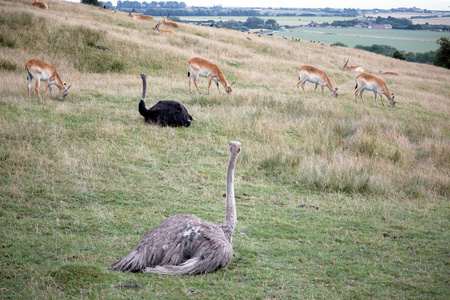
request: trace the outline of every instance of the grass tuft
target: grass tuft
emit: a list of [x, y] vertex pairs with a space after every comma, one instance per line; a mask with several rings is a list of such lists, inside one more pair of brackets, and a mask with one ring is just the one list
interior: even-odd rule
[[18, 69], [17, 65], [12, 63], [8, 61], [6, 61], [2, 59], [0, 59], [0, 69], [7, 71], [14, 71]]
[[110, 274], [107, 274], [107, 271], [98, 267], [98, 266], [86, 264], [67, 264], [62, 266], [57, 270], [50, 273], [50, 277], [52, 278], [58, 289], [62, 290], [70, 294], [77, 294], [80, 289], [85, 289], [99, 284], [110, 278]]

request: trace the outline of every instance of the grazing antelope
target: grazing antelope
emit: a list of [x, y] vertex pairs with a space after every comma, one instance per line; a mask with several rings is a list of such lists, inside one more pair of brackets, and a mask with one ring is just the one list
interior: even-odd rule
[[161, 14], [161, 16], [163, 19], [163, 25], [170, 27], [172, 27], [179, 28], [179, 24], [175, 22], [167, 21], [165, 21], [169, 18], [170, 14], [170, 12], [167, 17], [163, 17]]
[[211, 80], [215, 82], [219, 92], [219, 82], [223, 85], [225, 90], [228, 95], [230, 95], [232, 91], [232, 85], [234, 84], [234, 80], [230, 85], [227, 81], [220, 68], [216, 65], [207, 60], [197, 57], [188, 60], [188, 77], [190, 78], [189, 83], [189, 91], [191, 94], [191, 86], [192, 80], [200, 95], [201, 93], [197, 85], [197, 81], [199, 76], [206, 77], [208, 78], [208, 96], [211, 83]]
[[305, 95], [306, 93], [304, 87], [307, 81], [315, 84], [314, 93], [318, 85], [321, 85], [322, 95], [324, 95], [324, 85], [330, 90], [332, 96], [335, 98], [339, 95], [337, 92], [338, 88], [334, 88], [329, 78], [326, 73], [314, 67], [308, 65], [304, 65], [298, 69], [299, 81], [297, 85], [297, 94], [298, 94], [300, 83]]
[[376, 76], [365, 73], [363, 73], [356, 76], [355, 97], [355, 104], [357, 100], [358, 93], [364, 103], [363, 94], [365, 90], [374, 91], [374, 106], [376, 103], [376, 99], [377, 93], [380, 97], [383, 107], [384, 105], [382, 97], [383, 93], [389, 100], [391, 108], [394, 108], [396, 102], [394, 99], [394, 94], [390, 93], [384, 81]]
[[140, 10], [140, 9], [135, 12], [134, 8], [133, 10], [129, 12], [128, 16], [134, 18], [132, 19], [145, 20], [152, 20], [155, 19], [151, 16], [147, 15], [138, 15], [138, 13]]
[[[48, 88], [50, 91], [50, 98], [51, 96], [51, 85], [56, 85], [60, 91], [59, 99], [62, 100], [66, 97], [71, 86], [71, 85], [67, 87], [65, 83], [62, 82], [56, 70], [56, 68], [41, 60], [35, 59], [30, 59], [25, 65], [27, 75], [28, 87], [28, 94], [31, 98], [30, 89], [31, 91], [31, 84], [33, 79], [36, 81], [35, 86], [35, 90], [41, 100], [45, 99], [45, 95]], [[40, 81], [45, 81], [44, 93], [42, 98], [39, 92]]]
[[159, 21], [154, 28], [154, 30], [159, 32], [162, 33], [166, 33], [171, 34], [175, 33], [171, 30], [167, 29], [168, 30], [162, 29], [160, 29], [160, 27], [162, 23], [162, 21]]
[[399, 74], [395, 72], [389, 72], [391, 71], [382, 72], [380, 69], [379, 71], [379, 75], [388, 75], [399, 76]]
[[44, 9], [48, 9], [48, 5], [47, 7], [46, 3], [42, 2], [37, 2], [39, 1], [35, 0], [30, 4], [33, 6]]
[[348, 69], [351, 71], [355, 72], [364, 73], [367, 71], [362, 67], [358, 66], [349, 66], [348, 64], [349, 60], [348, 58], [344, 65], [343, 70]]

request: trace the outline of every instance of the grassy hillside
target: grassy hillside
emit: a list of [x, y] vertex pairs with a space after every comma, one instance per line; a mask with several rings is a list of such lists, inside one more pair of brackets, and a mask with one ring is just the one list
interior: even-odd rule
[[[162, 35], [152, 30], [157, 21], [133, 21], [124, 13], [103, 10], [79, 4], [48, 0], [49, 11], [35, 9], [26, 1], [0, 1], [0, 203], [0, 297], [13, 299], [98, 298], [199, 298], [206, 299], [325, 298], [329, 299], [370, 298], [449, 298], [449, 270], [450, 104], [450, 71], [432, 66], [409, 63], [358, 50], [254, 35], [214, 28], [183, 25], [172, 35]], [[227, 142], [238, 139], [244, 145], [235, 170], [238, 224], [234, 237], [234, 258], [228, 269], [202, 276], [182, 276], [176, 277], [111, 272], [105, 267], [128, 253], [145, 233], [170, 215], [191, 213], [211, 222], [221, 223], [225, 216], [225, 174], [228, 157]], [[182, 102], [197, 120], [188, 128], [163, 128], [145, 123], [137, 111], [141, 90], [140, 72], [148, 73], [148, 104], [169, 98]], [[24, 63], [32, 58], [40, 58], [56, 66], [62, 80], [73, 85], [66, 100], [48, 99], [40, 101], [34, 92], [28, 98]], [[350, 65], [362, 65], [372, 74], [379, 70], [399, 72], [400, 76], [385, 78], [389, 90], [396, 95], [396, 109], [373, 104], [372, 93], [366, 93], [366, 103], [354, 102], [355, 75], [341, 70], [345, 58], [350, 58]], [[234, 81], [232, 98], [212, 87], [210, 96], [188, 93], [187, 61], [196, 55], [218, 63], [229, 82]], [[307, 83], [307, 95], [296, 94], [297, 70], [303, 64], [310, 64], [324, 70], [339, 89], [338, 99], [312, 92], [312, 84]], [[200, 78], [199, 88], [206, 93], [206, 79]]]

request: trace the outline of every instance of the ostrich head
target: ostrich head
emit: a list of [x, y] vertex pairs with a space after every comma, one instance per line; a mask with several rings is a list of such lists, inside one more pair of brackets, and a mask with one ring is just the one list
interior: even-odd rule
[[242, 146], [240, 142], [236, 141], [230, 141], [229, 144], [229, 151], [233, 154], [239, 154], [241, 150], [241, 148]]

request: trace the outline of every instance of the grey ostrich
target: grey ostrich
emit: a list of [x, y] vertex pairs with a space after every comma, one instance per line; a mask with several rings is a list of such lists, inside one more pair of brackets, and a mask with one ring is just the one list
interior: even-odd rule
[[166, 126], [179, 127], [183, 126], [187, 127], [190, 126], [193, 119], [189, 114], [186, 108], [180, 103], [176, 101], [170, 100], [162, 100], [157, 103], [152, 107], [150, 109], [146, 109], [145, 105], [146, 89], [146, 83], [147, 75], [142, 72], [141, 77], [143, 81], [143, 90], [142, 97], [139, 103], [139, 110], [140, 114], [144, 117], [146, 122], [152, 122], [157, 124], [161, 126]]
[[241, 143], [232, 140], [229, 144], [230, 156], [227, 170], [226, 189], [226, 198], [227, 204], [226, 217], [223, 224], [214, 224], [192, 215], [182, 214], [169, 217], [144, 235], [130, 253], [122, 259], [107, 268], [115, 271], [153, 273], [170, 275], [203, 274], [209, 273], [228, 266], [232, 259], [233, 252], [232, 245], [232, 238], [237, 222], [234, 188], [234, 173], [237, 157], [241, 150]]

